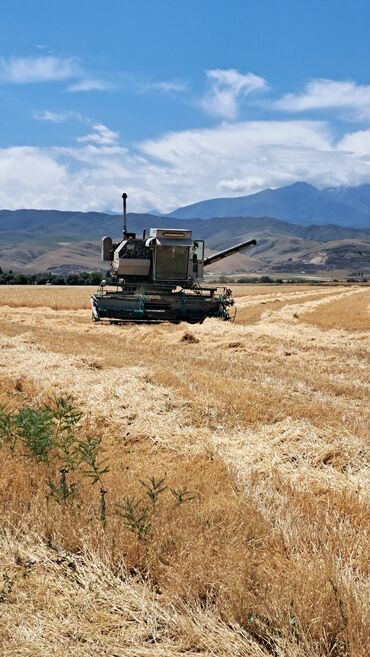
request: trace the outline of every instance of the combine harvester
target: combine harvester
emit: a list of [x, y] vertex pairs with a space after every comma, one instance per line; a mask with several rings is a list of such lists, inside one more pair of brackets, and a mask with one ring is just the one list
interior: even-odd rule
[[126, 202], [127, 193], [122, 195], [123, 203], [123, 240], [115, 244], [109, 236], [102, 239], [102, 260], [110, 263], [112, 276], [117, 287], [116, 291], [106, 290], [104, 280], [98, 292], [91, 296], [92, 314], [93, 321], [105, 320], [123, 322], [176, 322], [202, 323], [207, 317], [216, 317], [226, 320], [233, 320], [236, 315], [229, 310], [234, 304], [231, 290], [225, 287], [205, 287], [200, 285], [203, 275], [203, 268], [229, 256], [256, 244], [254, 239], [238, 244], [204, 259], [204, 241], [192, 239], [192, 234], [190, 230], [152, 228], [148, 237], [137, 238], [135, 233], [128, 232], [127, 227]]

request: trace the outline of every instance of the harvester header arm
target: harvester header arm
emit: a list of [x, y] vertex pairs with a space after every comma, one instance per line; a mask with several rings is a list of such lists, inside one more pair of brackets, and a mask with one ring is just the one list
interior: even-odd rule
[[210, 265], [224, 258], [234, 254], [242, 250], [250, 247], [256, 244], [256, 240], [252, 239], [245, 242], [240, 243], [222, 251], [212, 255], [204, 259], [204, 266]]

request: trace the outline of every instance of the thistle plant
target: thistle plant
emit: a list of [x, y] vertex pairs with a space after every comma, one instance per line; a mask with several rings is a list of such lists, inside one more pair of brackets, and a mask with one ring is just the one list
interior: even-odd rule
[[66, 504], [68, 500], [74, 499], [76, 491], [76, 483], [69, 483], [67, 479], [68, 469], [64, 467], [60, 469], [60, 477], [59, 481], [55, 482], [50, 479], [48, 480], [49, 492], [48, 497], [51, 497], [65, 508]]
[[99, 514], [99, 519], [103, 528], [104, 530], [106, 526], [106, 504], [105, 497], [108, 491], [106, 488], [102, 487], [100, 489], [100, 493]]
[[177, 489], [173, 488], [170, 489], [172, 494], [174, 497], [178, 506], [179, 506], [188, 501], [190, 501], [194, 499], [194, 494], [193, 496], [189, 490], [188, 490], [186, 486]]
[[18, 436], [23, 445], [29, 451], [25, 455], [32, 456], [38, 461], [48, 462], [49, 458], [49, 454], [54, 446], [53, 417], [49, 409], [46, 408], [36, 409], [29, 407], [25, 407], [18, 412], [15, 418], [15, 424]]
[[12, 452], [14, 451], [15, 444], [16, 438], [16, 433], [14, 425], [14, 419], [11, 413], [7, 412], [5, 406], [0, 405], [0, 446], [5, 445], [5, 444], [9, 445]]
[[124, 502], [116, 505], [117, 512], [124, 520], [124, 524], [132, 533], [136, 534], [139, 540], [141, 541], [145, 539], [151, 527], [150, 510], [148, 506], [142, 508], [140, 504], [140, 500], [136, 500], [135, 497], [127, 497]]
[[85, 467], [85, 470], [82, 470], [82, 474], [86, 477], [90, 479], [92, 486], [99, 482], [100, 486], [99, 518], [103, 529], [106, 525], [106, 504], [105, 497], [108, 492], [103, 483], [103, 476], [109, 472], [108, 458], [99, 459], [99, 453], [101, 442], [101, 438], [88, 437], [86, 441], [78, 441], [77, 452], [79, 455], [79, 463]]
[[90, 479], [92, 484], [100, 483], [101, 487], [103, 484], [102, 477], [109, 472], [109, 465], [107, 465], [108, 459], [106, 458], [98, 461], [101, 442], [101, 438], [88, 437], [85, 441], [79, 441], [77, 447], [77, 452], [79, 456], [79, 463], [85, 467], [85, 470], [82, 470], [82, 474], [86, 477]]
[[72, 396], [65, 397], [54, 397], [51, 406], [46, 407], [51, 413], [54, 420], [55, 446], [58, 451], [65, 469], [71, 470], [75, 470], [78, 464], [76, 458], [78, 438], [77, 431], [79, 423], [82, 417], [82, 412], [77, 409]]
[[161, 478], [163, 479], [156, 480], [154, 476], [145, 481], [140, 480], [140, 482], [144, 487], [146, 489], [146, 493], [150, 500], [152, 504], [156, 503], [160, 494], [165, 491], [167, 487], [162, 485], [165, 481], [165, 477]]

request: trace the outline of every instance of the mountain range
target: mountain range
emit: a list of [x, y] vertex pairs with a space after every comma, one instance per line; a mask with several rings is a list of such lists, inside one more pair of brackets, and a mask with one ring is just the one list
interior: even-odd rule
[[360, 228], [370, 228], [370, 183], [355, 187], [347, 187], [329, 188], [320, 190], [304, 182], [298, 182], [291, 185], [275, 189], [267, 189], [251, 195], [240, 197], [210, 199], [179, 208], [168, 215], [172, 218], [192, 218], [235, 217], [244, 216], [263, 217], [267, 216], [304, 226], [330, 224]]
[[[166, 216], [129, 213], [128, 218], [129, 229], [140, 235], [143, 229], [155, 226], [192, 229], [194, 238], [206, 240], [207, 252], [211, 253], [253, 237], [257, 238], [257, 246], [250, 250], [228, 258], [211, 267], [212, 272], [300, 272], [316, 274], [334, 268], [348, 273], [354, 270], [370, 273], [370, 210], [367, 214], [367, 197], [370, 205], [370, 184], [354, 188], [337, 188], [320, 191], [304, 182], [274, 190], [267, 190], [245, 197], [208, 200], [179, 209]], [[102, 269], [100, 258], [100, 237], [106, 234], [118, 239], [121, 229], [121, 216], [95, 212], [76, 212], [26, 209], [12, 211], [0, 210], [0, 265], [2, 269], [32, 273], [48, 271], [66, 273], [72, 271]]]

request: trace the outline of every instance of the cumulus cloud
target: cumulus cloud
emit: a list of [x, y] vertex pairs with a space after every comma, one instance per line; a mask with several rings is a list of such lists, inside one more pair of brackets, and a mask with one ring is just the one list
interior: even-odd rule
[[122, 189], [129, 193], [130, 210], [139, 212], [154, 208], [161, 212], [168, 212], [178, 206], [217, 196], [250, 194], [267, 187], [276, 187], [303, 179], [318, 186], [352, 185], [370, 181], [370, 131], [352, 132], [337, 142], [326, 123], [317, 121], [255, 121], [220, 125], [207, 129], [181, 131], [168, 133], [155, 140], [146, 140], [129, 149], [122, 146], [116, 133], [103, 124], [93, 124], [90, 134], [80, 137], [75, 147], [41, 148], [19, 147], [0, 150], [0, 207], [16, 208], [25, 207], [90, 210], [119, 210]]
[[234, 69], [223, 70], [221, 69], [215, 69], [206, 71], [209, 87], [206, 93], [200, 101], [200, 105], [208, 114], [230, 120], [234, 120], [237, 116], [239, 103], [242, 99], [254, 92], [267, 89], [267, 83], [263, 78], [252, 73], [242, 74]]
[[[327, 120], [294, 120], [291, 114], [283, 120], [236, 121], [239, 105], [246, 96], [267, 89], [266, 80], [251, 73], [242, 74], [235, 70], [214, 69], [207, 72], [209, 88], [200, 105], [209, 113], [222, 118], [223, 122], [210, 128], [192, 129], [166, 133], [155, 139], [147, 139], [128, 148], [121, 145], [119, 134], [101, 122], [92, 123], [76, 112], [44, 110], [34, 113], [35, 119], [57, 123], [73, 118], [89, 123], [88, 134], [82, 134], [72, 147], [31, 148], [27, 146], [0, 150], [0, 207], [29, 207], [90, 210], [119, 210], [122, 189], [130, 194], [130, 210], [141, 212], [153, 208], [166, 213], [179, 206], [217, 196], [250, 194], [267, 187], [278, 187], [301, 179], [318, 186], [354, 185], [370, 181], [370, 129], [350, 132], [338, 139]], [[349, 82], [337, 82], [330, 80], [316, 80], [308, 84], [301, 94], [289, 94], [274, 102], [274, 107], [289, 113], [312, 109], [343, 108], [366, 115], [370, 106], [370, 87]], [[32, 59], [33, 71], [19, 60], [0, 61], [0, 81], [26, 82], [75, 77], [69, 81], [70, 89], [90, 90], [106, 83], [88, 77], [73, 61], [51, 57]], [[148, 90], [164, 93], [181, 93], [187, 84], [179, 81], [146, 82]], [[138, 92], [137, 81], [132, 80], [128, 82]]]
[[118, 133], [111, 130], [103, 124], [95, 124], [91, 127], [93, 128], [93, 132], [87, 135], [77, 138], [77, 141], [81, 143], [94, 143], [103, 146], [111, 146], [117, 143], [118, 137], [119, 137]]
[[338, 146], [339, 149], [345, 151], [350, 152], [356, 155], [361, 157], [366, 156], [370, 157], [370, 129], [366, 130], [362, 130], [347, 134], [340, 142]]
[[309, 110], [324, 109], [336, 109], [341, 108], [351, 110], [360, 118], [370, 118], [370, 85], [359, 85], [352, 81], [338, 81], [327, 79], [318, 79], [310, 81], [301, 93], [291, 93], [287, 94], [275, 102], [274, 106], [278, 109], [288, 112], [300, 112]]
[[0, 207], [12, 209], [19, 208], [59, 208], [63, 203], [68, 203], [67, 197], [68, 183], [68, 174], [66, 169], [52, 154], [37, 147], [14, 147], [0, 150], [0, 176], [2, 183], [0, 194]]
[[53, 81], [60, 81], [75, 77], [80, 74], [80, 69], [78, 63], [72, 58], [65, 59], [54, 56], [44, 56], [40, 57], [31, 57], [19, 58], [15, 57], [7, 59], [0, 57], [0, 83], [26, 84]]

